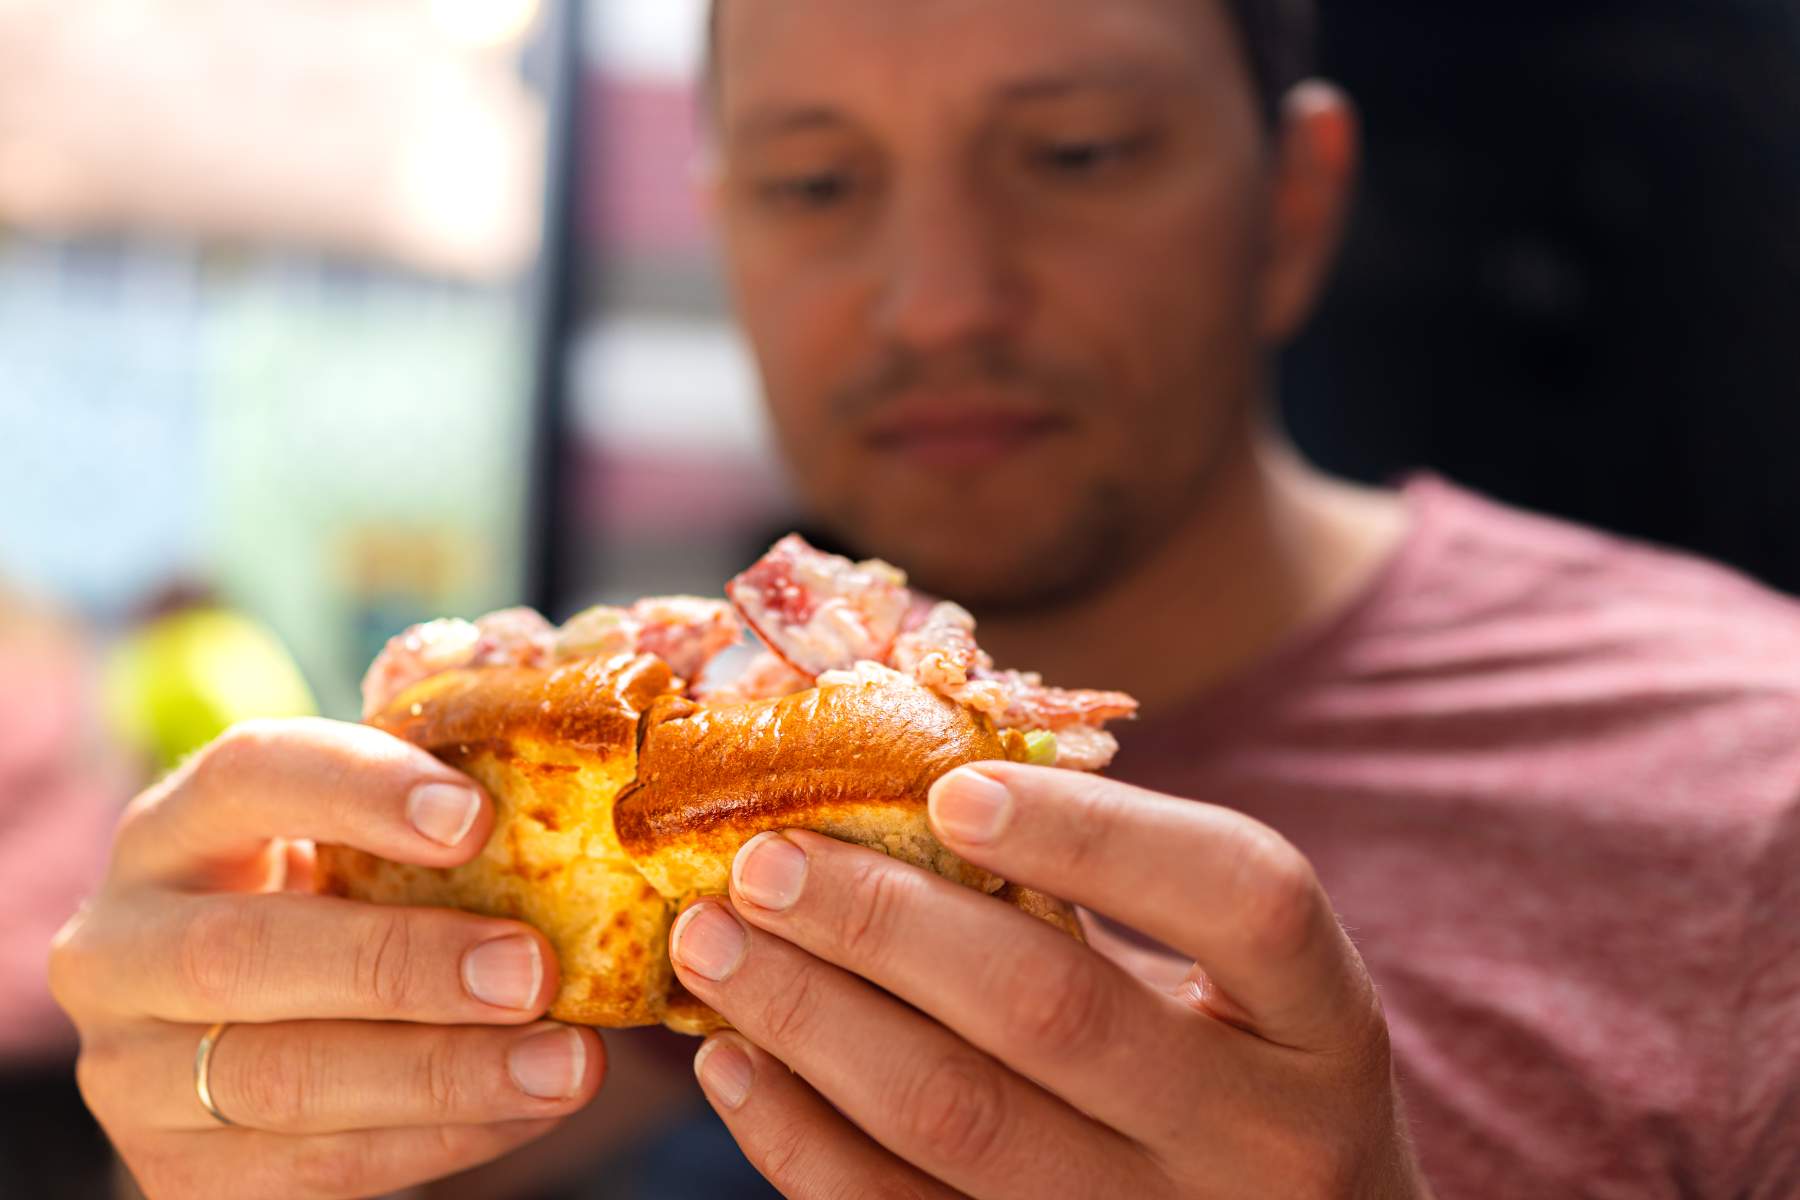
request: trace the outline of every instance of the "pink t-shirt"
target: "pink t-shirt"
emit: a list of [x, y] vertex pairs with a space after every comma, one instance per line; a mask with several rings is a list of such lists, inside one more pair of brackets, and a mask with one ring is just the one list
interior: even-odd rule
[[1428, 477], [1406, 487], [1414, 527], [1402, 549], [1350, 608], [1196, 704], [1125, 729], [1113, 776], [1161, 791], [1236, 808], [1274, 826], [1309, 856], [1381, 988], [1415, 1140], [1440, 1199], [1790, 1200], [1800, 1196], [1800, 605], [1716, 566], [1501, 507]]

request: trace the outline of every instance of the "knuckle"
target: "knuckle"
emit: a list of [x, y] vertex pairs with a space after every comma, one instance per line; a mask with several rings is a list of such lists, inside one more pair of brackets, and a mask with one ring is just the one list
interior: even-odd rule
[[91, 926], [85, 909], [70, 918], [53, 937], [46, 967], [47, 984], [52, 997], [63, 1010], [72, 1014], [97, 969], [97, 963]]
[[1004, 1087], [994, 1068], [986, 1064], [961, 1055], [944, 1059], [916, 1077], [895, 1111], [899, 1113], [904, 1133], [916, 1144], [930, 1147], [935, 1157], [953, 1167], [970, 1168], [989, 1161], [1002, 1144], [1007, 1121]]
[[1114, 857], [1116, 850], [1114, 832], [1118, 824], [1116, 818], [1122, 804], [1118, 784], [1096, 777], [1082, 776], [1064, 783], [1067, 798], [1074, 810], [1070, 820], [1081, 831], [1080, 836], [1064, 839], [1061, 845], [1063, 860], [1058, 869], [1073, 878], [1085, 877], [1100, 872]]
[[493, 1158], [495, 1154], [492, 1131], [485, 1126], [470, 1124], [441, 1124], [433, 1129], [436, 1142], [434, 1159], [439, 1162], [465, 1166], [477, 1161]]
[[772, 994], [765, 1005], [763, 1020], [767, 1046], [778, 1047], [803, 1044], [817, 1024], [821, 1001], [816, 974], [812, 969], [801, 969], [789, 984]]
[[222, 817], [234, 816], [246, 803], [247, 783], [257, 757], [267, 753], [267, 735], [253, 722], [231, 727], [197, 752], [164, 783], [145, 792], [127, 809], [118, 837], [147, 845], [159, 843], [167, 850], [184, 850], [190, 836], [176, 815], [191, 806], [204, 805]]
[[229, 1014], [246, 993], [256, 973], [259, 949], [269, 944], [268, 917], [254, 906], [234, 901], [198, 904], [179, 932], [175, 964], [179, 981], [195, 1004], [206, 1013], [222, 1016]]
[[1001, 984], [1006, 994], [1000, 1009], [1006, 1020], [1005, 1027], [1028, 1045], [1078, 1053], [1082, 1047], [1108, 1043], [1112, 1037], [1113, 1016], [1110, 990], [1091, 957], [1059, 953], [1023, 972], [1009, 972]]
[[1344, 1038], [1335, 1047], [1329, 1048], [1337, 1066], [1360, 1094], [1378, 1094], [1388, 1087], [1393, 1077], [1393, 1054], [1391, 1036], [1383, 1006], [1372, 984], [1366, 984], [1350, 1003], [1356, 1007], [1344, 1010]]
[[133, 797], [124, 807], [115, 825], [113, 836], [113, 865], [108, 871], [116, 873], [121, 862], [139, 852], [142, 847], [166, 843], [168, 835], [160, 828], [168, 824], [164, 815], [184, 790], [190, 788], [193, 775], [206, 755], [204, 750], [191, 757], [186, 764], [162, 780]]
[[1366, 992], [1366, 1008], [1360, 1042], [1364, 1068], [1373, 1079], [1380, 1083], [1386, 1083], [1392, 1076], [1393, 1064], [1392, 1040], [1384, 1007], [1374, 986], [1370, 983]]
[[823, 1164], [816, 1127], [803, 1120], [786, 1120], [771, 1127], [750, 1153], [761, 1174], [783, 1194], [816, 1197], [820, 1200], [923, 1200], [925, 1194], [915, 1180], [900, 1176], [876, 1179], [861, 1171], [849, 1174], [829, 1171]]
[[155, 1146], [135, 1143], [118, 1147], [120, 1157], [143, 1195], [149, 1200], [179, 1197], [199, 1197], [222, 1194], [216, 1188], [209, 1190], [204, 1175], [204, 1167], [192, 1157]]
[[192, 771], [189, 767], [186, 772], [179, 771], [161, 784], [138, 794], [125, 805], [115, 825], [114, 832], [115, 847], [139, 840], [143, 835], [144, 827], [177, 784], [183, 775]]
[[1309, 860], [1281, 836], [1261, 824], [1246, 822], [1239, 829], [1227, 886], [1228, 903], [1239, 938], [1279, 960], [1295, 957], [1307, 949], [1318, 928], [1319, 888]]
[[456, 1039], [452, 1035], [442, 1033], [431, 1039], [417, 1059], [415, 1087], [427, 1106], [427, 1111], [434, 1120], [448, 1124], [470, 1109], [473, 1098]]
[[358, 745], [335, 742], [328, 745], [314, 745], [312, 756], [339, 784], [311, 800], [315, 815], [323, 828], [341, 831], [346, 838], [380, 839], [391, 836], [393, 827], [402, 821], [397, 808], [389, 808], [386, 798], [398, 791], [402, 791], [416, 779], [416, 774]]
[[757, 1165], [768, 1180], [786, 1194], [808, 1194], [804, 1187], [807, 1164], [817, 1143], [815, 1132], [804, 1121], [784, 1121], [771, 1128], [761, 1143], [757, 1155]]
[[1289, 1129], [1272, 1140], [1280, 1157], [1277, 1161], [1287, 1164], [1282, 1192], [1299, 1200], [1334, 1200], [1338, 1197], [1367, 1194], [1362, 1159], [1343, 1139], [1326, 1139], [1309, 1130], [1305, 1132]]
[[374, 908], [363, 915], [364, 926], [357, 939], [352, 978], [360, 999], [370, 1002], [382, 1013], [397, 1015], [412, 1011], [419, 988], [417, 965], [420, 949], [409, 914], [403, 911]]
[[207, 787], [228, 783], [244, 773], [245, 768], [268, 754], [270, 749], [283, 735], [284, 722], [265, 718], [242, 721], [231, 726], [201, 750], [195, 758], [188, 777], [193, 783]]
[[107, 1065], [91, 1046], [84, 1043], [77, 1055], [74, 1067], [74, 1075], [78, 1091], [89, 1109], [96, 1110], [102, 1106], [99, 1102], [104, 1094]]
[[372, 1140], [367, 1134], [341, 1137], [299, 1139], [294, 1145], [289, 1170], [302, 1195], [352, 1196], [368, 1194], [376, 1163]]
[[843, 950], [850, 959], [865, 968], [877, 966], [895, 943], [896, 926], [904, 907], [916, 899], [919, 877], [883, 857], [858, 865], [850, 882], [847, 903], [843, 906], [839, 929], [839, 939]]
[[78, 1090], [86, 1106], [98, 1117], [110, 1111], [112, 1098], [116, 1094], [122, 1056], [116, 1045], [110, 1042], [84, 1038], [75, 1062], [74, 1075]]
[[290, 1130], [300, 1128], [318, 1109], [325, 1068], [314, 1052], [294, 1038], [255, 1039], [240, 1037], [234, 1046], [229, 1038], [220, 1042], [214, 1062], [216, 1100], [223, 1111], [240, 1123], [259, 1128]]

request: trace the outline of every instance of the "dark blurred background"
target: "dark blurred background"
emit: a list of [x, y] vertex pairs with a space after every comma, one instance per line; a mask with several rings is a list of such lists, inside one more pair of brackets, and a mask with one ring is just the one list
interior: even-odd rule
[[1324, 73], [1346, 86], [1366, 115], [1367, 167], [1343, 268], [1314, 327], [1289, 356], [1285, 400], [1295, 436], [1322, 464], [1370, 481], [1425, 465], [1502, 498], [1718, 557], [1789, 591], [1800, 590], [1800, 477], [1789, 457], [1800, 444], [1800, 6], [1783, 0], [1633, 0], [1464, 6], [1406, 0], [1380, 4], [1324, 3]]
[[[49, 1006], [40, 972], [46, 940], [98, 871], [111, 815], [140, 784], [237, 716], [309, 711], [352, 716], [357, 675], [384, 638], [415, 619], [529, 601], [560, 617], [587, 603], [664, 591], [711, 591], [793, 514], [767, 451], [751, 369], [726, 313], [692, 182], [700, 0], [144, 0], [0, 0], [0, 719], [0, 876], [21, 901], [0, 943], [0, 1196], [102, 1196], [108, 1164], [70, 1081], [71, 1037]], [[1325, 466], [1371, 481], [1429, 468], [1507, 500], [1719, 557], [1781, 588], [1800, 591], [1800, 475], [1787, 464], [1800, 436], [1800, 5], [1768, 0], [1655, 0], [1468, 6], [1326, 0], [1322, 61], [1364, 110], [1368, 162], [1343, 267], [1315, 326], [1285, 358], [1283, 400], [1298, 441]], [[728, 1148], [702, 1132], [642, 1149], [642, 1164], [679, 1153], [690, 1174]], [[657, 1196], [620, 1168], [603, 1194]]]

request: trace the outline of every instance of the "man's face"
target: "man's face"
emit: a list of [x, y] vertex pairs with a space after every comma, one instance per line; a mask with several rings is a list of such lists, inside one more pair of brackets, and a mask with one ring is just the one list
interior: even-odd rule
[[988, 609], [1045, 605], [1091, 591], [1152, 547], [1193, 508], [1221, 455], [1238, 452], [1245, 415], [1259, 393], [1265, 339], [1259, 303], [1267, 246], [1268, 150], [1234, 31], [1216, 0], [726, 0], [718, 35], [720, 204], [732, 289], [760, 364], [775, 429], [800, 489], [817, 514], [857, 544], [910, 570], [922, 586]]

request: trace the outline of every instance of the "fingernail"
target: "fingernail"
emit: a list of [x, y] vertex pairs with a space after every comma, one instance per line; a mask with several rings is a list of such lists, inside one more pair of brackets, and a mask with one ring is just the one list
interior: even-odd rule
[[938, 830], [952, 841], [969, 844], [981, 844], [996, 841], [1004, 831], [1012, 816], [1012, 798], [1009, 790], [1001, 783], [975, 770], [956, 770], [939, 781], [929, 793], [928, 804], [930, 817]]
[[754, 1067], [747, 1054], [726, 1038], [715, 1038], [702, 1046], [695, 1057], [695, 1071], [701, 1086], [719, 1103], [730, 1110], [741, 1106], [753, 1081]]
[[414, 788], [407, 798], [406, 814], [409, 821], [418, 832], [441, 845], [458, 846], [467, 835], [479, 814], [481, 801], [478, 793], [468, 787], [446, 783], [426, 783]]
[[555, 1027], [531, 1035], [514, 1044], [507, 1056], [508, 1071], [517, 1087], [526, 1094], [541, 1099], [565, 1099], [574, 1095], [579, 1088], [585, 1072], [586, 1046], [576, 1030], [564, 1027]]
[[676, 923], [671, 935], [671, 954], [680, 965], [714, 982], [722, 982], [735, 970], [743, 955], [746, 943], [745, 933], [735, 918], [717, 903], [702, 903], [689, 908]]
[[465, 954], [462, 965], [462, 978], [469, 993], [482, 1003], [506, 1009], [527, 1010], [533, 1007], [543, 981], [543, 967], [537, 942], [525, 936], [508, 936], [478, 945]]
[[740, 850], [733, 863], [733, 880], [739, 894], [761, 908], [779, 911], [789, 909], [798, 899], [806, 876], [807, 858], [800, 848], [778, 834], [764, 833], [753, 839]]

